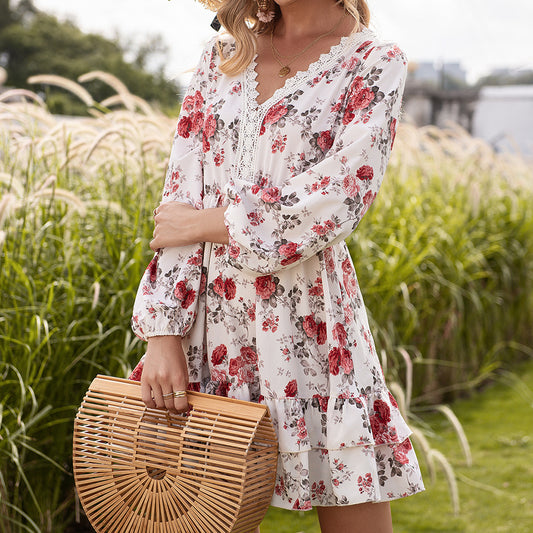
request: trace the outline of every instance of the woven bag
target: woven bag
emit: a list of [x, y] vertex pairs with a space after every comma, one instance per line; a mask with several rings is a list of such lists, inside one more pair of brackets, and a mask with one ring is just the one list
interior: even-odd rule
[[98, 375], [91, 384], [75, 418], [73, 449], [74, 476], [79, 498], [92, 525], [97, 532], [134, 533], [155, 532], [176, 533], [250, 533], [258, 526], [268, 509], [274, 486], [277, 461], [277, 441], [268, 410], [264, 405], [188, 391], [187, 397], [192, 409], [185, 415], [174, 415], [165, 410], [147, 408], [141, 400], [140, 382]]

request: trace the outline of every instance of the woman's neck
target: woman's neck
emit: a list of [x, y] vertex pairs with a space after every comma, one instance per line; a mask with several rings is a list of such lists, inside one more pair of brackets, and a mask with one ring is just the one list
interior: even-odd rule
[[[287, 1], [279, 0], [282, 16], [276, 26], [276, 35], [281, 38], [287, 41], [296, 41], [314, 37], [328, 31], [338, 22], [344, 11], [343, 7], [337, 4], [335, 0], [299, 0]], [[346, 31], [343, 23], [339, 29], [342, 34]], [[353, 19], [350, 17], [346, 17], [350, 19], [353, 26]]]

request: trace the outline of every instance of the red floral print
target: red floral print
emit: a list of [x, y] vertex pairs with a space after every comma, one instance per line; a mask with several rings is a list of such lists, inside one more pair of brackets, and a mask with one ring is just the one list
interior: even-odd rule
[[244, 363], [243, 359], [239, 357], [235, 358], [230, 359], [229, 364], [229, 373], [232, 377], [233, 376], [237, 375], [239, 371], [242, 367]]
[[297, 383], [296, 379], [294, 379], [288, 382], [284, 389], [284, 391], [286, 396], [289, 397], [294, 397], [297, 395], [298, 389]]
[[[181, 336], [189, 370], [189, 382], [195, 390], [267, 404], [282, 443], [273, 505], [298, 509], [394, 499], [423, 489], [414, 453], [404, 443], [410, 431], [388, 394], [373, 342], [355, 273], [344, 239], [354, 231], [378, 192], [397, 127], [406, 68], [404, 54], [376, 40], [368, 29], [363, 35], [353, 34], [304, 72], [279, 90], [279, 99], [257, 105], [252, 67], [231, 80], [219, 70], [221, 58], [232, 54], [234, 42], [230, 36], [217, 36], [205, 50], [184, 100], [173, 137], [162, 197], [202, 208], [224, 207], [230, 244], [208, 243], [160, 250], [143, 276], [134, 308], [133, 329], [142, 339], [160, 333]], [[141, 379], [140, 364], [131, 376]]]
[[238, 257], [240, 254], [240, 250], [239, 246], [234, 243], [235, 242], [230, 242], [228, 249], [228, 252], [231, 258], [232, 257], [234, 259], [238, 258]]
[[353, 274], [351, 273], [344, 273], [343, 276], [343, 281], [346, 291], [350, 297], [352, 297], [356, 296], [358, 287], [357, 286], [357, 282]]
[[401, 444], [394, 446], [393, 451], [394, 458], [401, 464], [405, 465], [409, 463], [409, 458], [408, 460], [407, 454], [412, 448], [410, 440], [406, 438]]
[[276, 285], [271, 276], [267, 275], [268, 276], [261, 276], [257, 278], [254, 285], [255, 285], [257, 295], [264, 299], [270, 298], [274, 293], [276, 289]]
[[330, 350], [328, 357], [329, 359], [329, 371], [333, 376], [337, 376], [339, 373], [339, 368], [341, 356], [340, 348], [335, 347]]
[[227, 300], [231, 300], [235, 297], [236, 293], [236, 285], [233, 279], [232, 279], [227, 278], [224, 282], [224, 295]]
[[341, 352], [341, 356], [339, 365], [343, 370], [344, 374], [350, 374], [353, 370], [354, 366], [353, 365], [353, 360], [350, 351], [345, 348], [342, 348]]
[[284, 116], [289, 112], [287, 107], [280, 103], [272, 107], [267, 113], [264, 120], [264, 124], [273, 124], [280, 120]]
[[280, 246], [278, 250], [281, 255], [285, 257], [290, 257], [296, 254], [298, 245], [295, 243], [291, 242], [291, 243], [284, 244]]
[[362, 493], [370, 493], [372, 489], [372, 477], [371, 473], [367, 473], [363, 476], [359, 476], [357, 481], [359, 488], [359, 492]]
[[350, 104], [353, 108], [358, 110], [367, 108], [375, 97], [375, 95], [371, 89], [367, 88], [363, 88], [355, 94], [350, 98]]
[[279, 189], [276, 187], [271, 187], [264, 189], [262, 192], [261, 197], [264, 202], [272, 204], [273, 203], [279, 202], [279, 201], [281, 197]]
[[389, 391], [388, 393], [389, 399], [394, 408], [398, 408], [398, 406], [397, 402], [394, 397]]
[[224, 297], [225, 291], [225, 286], [224, 281], [222, 275], [219, 275], [218, 277], [214, 279], [213, 284], [213, 291], [217, 294], [222, 297]]
[[252, 365], [257, 363], [257, 354], [252, 347], [241, 347], [240, 354], [241, 352], [241, 357], [242, 357], [246, 364], [250, 364]]
[[374, 174], [373, 168], [370, 166], [366, 165], [361, 167], [357, 170], [357, 177], [361, 180], [370, 180], [373, 178]]
[[394, 145], [395, 140], [396, 136], [397, 119], [395, 118], [394, 117], [391, 121], [390, 126], [391, 146], [391, 150]]
[[179, 300], [180, 300], [184, 299], [187, 293], [187, 286], [185, 281], [179, 281], [176, 285], [174, 292], [174, 296]]
[[318, 327], [312, 315], [309, 315], [304, 318], [303, 324], [303, 328], [308, 337], [312, 337], [311, 338], [316, 336], [318, 331]]
[[347, 340], [347, 334], [343, 324], [339, 322], [338, 322], [334, 325], [333, 330], [333, 339], [337, 341], [339, 345], [343, 347], [346, 346]]
[[333, 144], [333, 139], [331, 135], [331, 131], [325, 131], [321, 132], [317, 139], [317, 143], [320, 148], [322, 152], [326, 152], [330, 149]]
[[323, 296], [323, 288], [322, 279], [318, 277], [315, 281], [315, 283], [311, 288], [309, 292], [310, 296]]
[[354, 176], [349, 175], [344, 178], [343, 183], [343, 187], [345, 192], [348, 197], [353, 198], [360, 192], [360, 188]]
[[316, 394], [312, 397], [318, 399], [319, 404], [321, 411], [326, 412], [327, 412], [328, 406], [329, 397]]
[[211, 137], [215, 134], [217, 122], [213, 114], [209, 114], [211, 115], [207, 116], [205, 121], [204, 128], [204, 133], [207, 138]]
[[283, 152], [285, 149], [287, 141], [287, 137], [288, 136], [279, 134], [274, 140], [272, 144], [272, 153], [281, 152]]
[[222, 150], [220, 152], [215, 154], [214, 161], [216, 166], [219, 167], [223, 165], [225, 159], [224, 156], [224, 149], [220, 149]]
[[373, 407], [376, 414], [381, 422], [386, 424], [391, 421], [391, 416], [390, 409], [386, 402], [379, 399], [374, 401]]
[[305, 439], [308, 436], [306, 427], [305, 420], [302, 416], [298, 421], [297, 423], [298, 433], [298, 438], [301, 440]]
[[203, 113], [198, 111], [194, 113], [190, 116], [190, 120], [191, 124], [190, 131], [195, 135], [197, 135], [202, 129], [204, 121], [204, 115]]
[[320, 322], [317, 327], [317, 344], [320, 345], [324, 345], [327, 339], [327, 327], [325, 322]]
[[341, 267], [344, 274], [353, 274], [353, 269], [352, 264], [349, 258], [347, 258], [342, 262]]
[[155, 255], [154, 257], [149, 264], [147, 268], [149, 275], [150, 282], [153, 283], [156, 281], [157, 277], [157, 263], [158, 255]]
[[187, 309], [189, 307], [194, 303], [196, 297], [196, 293], [197, 292], [192, 289], [186, 292], [185, 296], [182, 301], [181, 306], [183, 309]]
[[185, 138], [189, 138], [191, 129], [192, 127], [192, 123], [190, 117], [186, 116], [183, 116], [178, 123], [177, 130], [178, 135]]
[[211, 361], [213, 365], [219, 365], [224, 362], [225, 359], [227, 354], [227, 347], [223, 344], [221, 344], [214, 349], [211, 357]]

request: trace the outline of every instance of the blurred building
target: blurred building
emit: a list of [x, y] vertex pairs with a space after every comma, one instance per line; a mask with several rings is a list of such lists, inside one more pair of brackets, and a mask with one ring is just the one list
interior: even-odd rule
[[[527, 77], [532, 71], [521, 71], [517, 74], [516, 69], [502, 68], [493, 70], [481, 83], [491, 85], [472, 87], [466, 83], [466, 73], [459, 63], [450, 63], [438, 64], [427, 62], [411, 63], [404, 98], [404, 118], [419, 126], [433, 125], [444, 127], [451, 123], [459, 124], [473, 135], [485, 140], [498, 151], [508, 151], [517, 152], [529, 157], [533, 156], [533, 129], [531, 125], [533, 114], [533, 86]], [[508, 85], [520, 74], [520, 85]]]
[[469, 131], [472, 131], [472, 122], [478, 91], [467, 86], [466, 72], [459, 63], [412, 62], [409, 66], [409, 72], [404, 99], [404, 112], [407, 118], [419, 126], [423, 126], [431, 124], [444, 127], [451, 122], [457, 123]]
[[527, 156], [533, 156], [533, 130], [532, 126], [533, 112], [533, 85], [505, 85], [503, 86], [488, 86], [481, 89], [473, 118], [472, 134], [483, 139], [493, 146], [496, 150], [517, 152]]
[[418, 85], [444, 89], [450, 89], [459, 88], [467, 85], [466, 76], [466, 72], [458, 62], [446, 62], [442, 63], [426, 62], [414, 62], [410, 64], [410, 81]]

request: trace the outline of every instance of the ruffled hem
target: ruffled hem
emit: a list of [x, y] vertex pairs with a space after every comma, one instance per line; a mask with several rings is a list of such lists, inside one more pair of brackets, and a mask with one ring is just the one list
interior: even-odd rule
[[[279, 451], [275, 490], [270, 504], [276, 507], [305, 511], [317, 506], [340, 506], [371, 502], [384, 502], [413, 495], [424, 490], [418, 462], [409, 438], [411, 431], [401, 415], [396, 402], [387, 388], [365, 395], [345, 398], [316, 396], [309, 399], [294, 398], [260, 399], [269, 409], [279, 440]], [[222, 391], [222, 395], [248, 401], [255, 396], [249, 386], [226, 387], [207, 378], [189, 384], [189, 389], [214, 394]], [[129, 378], [140, 381], [143, 364], [142, 359]]]
[[336, 397], [318, 396], [308, 399], [293, 398], [271, 399], [267, 398], [263, 401], [269, 408], [279, 439], [279, 448], [281, 452], [300, 452], [316, 449], [341, 450], [346, 448], [401, 443], [412, 433], [399, 411], [398, 406], [388, 389], [382, 389], [369, 394], [356, 397]]
[[[280, 398], [259, 398], [260, 403], [267, 405], [278, 437], [279, 452], [298, 453], [314, 449], [330, 451], [356, 447], [377, 446], [385, 444], [399, 444], [410, 436], [412, 432], [400, 413], [397, 403], [388, 389], [384, 388], [367, 395], [352, 397], [315, 396], [307, 399], [290, 397]], [[190, 382], [189, 389], [248, 401], [257, 401], [254, 389], [248, 384], [236, 387], [205, 378], [200, 382]], [[142, 359], [129, 377], [140, 381], [143, 363]]]
[[342, 506], [373, 502], [384, 502], [409, 496], [425, 491], [416, 456], [408, 438], [400, 443], [358, 447], [333, 451], [315, 449], [299, 453], [280, 453], [275, 490], [270, 505], [286, 509], [306, 511], [316, 506]]

